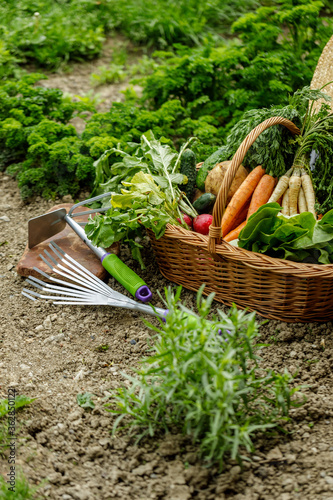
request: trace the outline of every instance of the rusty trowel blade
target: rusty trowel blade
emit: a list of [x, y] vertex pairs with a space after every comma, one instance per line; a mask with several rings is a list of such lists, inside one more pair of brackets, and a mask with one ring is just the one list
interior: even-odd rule
[[33, 218], [28, 221], [28, 245], [29, 249], [60, 232], [65, 228], [66, 224], [64, 218], [67, 212], [65, 208], [61, 208], [52, 212]]

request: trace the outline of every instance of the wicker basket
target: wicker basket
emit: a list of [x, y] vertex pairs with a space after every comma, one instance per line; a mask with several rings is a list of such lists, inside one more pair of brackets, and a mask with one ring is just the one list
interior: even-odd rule
[[270, 126], [283, 125], [295, 134], [300, 134], [299, 129], [290, 121], [281, 117], [274, 117], [263, 122], [250, 133], [239, 147], [228, 170], [215, 203], [209, 236], [204, 236], [177, 226], [168, 225], [164, 236], [158, 240], [150, 233], [151, 241], [161, 273], [169, 280], [192, 290], [198, 290], [202, 283], [206, 283], [205, 294], [215, 292], [215, 299], [227, 305], [234, 303], [239, 307], [255, 310], [263, 316], [272, 319], [277, 319], [287, 322], [296, 322], [327, 321], [333, 319], [333, 265], [319, 265], [298, 263], [286, 260], [277, 259], [261, 254], [252, 252], [233, 246], [221, 239], [221, 221], [229, 188], [240, 164], [249, 148], [260, 134]]

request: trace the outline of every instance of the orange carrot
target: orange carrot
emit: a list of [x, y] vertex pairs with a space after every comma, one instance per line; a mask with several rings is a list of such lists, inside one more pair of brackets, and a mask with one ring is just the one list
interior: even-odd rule
[[[254, 191], [251, 200], [246, 216], [246, 219], [242, 218], [243, 222], [237, 224], [235, 229], [231, 230], [223, 239], [228, 242], [238, 238], [241, 231], [246, 224], [248, 218], [258, 210], [258, 208], [265, 204], [268, 200], [273, 192], [276, 183], [276, 179], [269, 175], [265, 174], [261, 178]], [[239, 213], [243, 215], [243, 210]], [[238, 222], [238, 216], [237, 219]]]
[[222, 219], [222, 235], [226, 235], [229, 233], [235, 219], [239, 214], [244, 206], [251, 196], [259, 182], [265, 173], [265, 170], [261, 166], [257, 166], [246, 178], [235, 193], [227, 207]]
[[247, 220], [244, 220], [240, 225], [226, 235], [223, 239], [225, 241], [229, 242], [235, 239], [237, 239], [241, 231], [245, 226], [247, 222]]
[[267, 174], [265, 174], [260, 180], [257, 186], [254, 191], [251, 201], [247, 216], [247, 219], [253, 214], [263, 205], [267, 203], [274, 190], [276, 182], [275, 178]]
[[234, 220], [231, 228], [230, 231], [232, 231], [236, 228], [245, 220], [246, 220], [251, 200], [252, 199], [249, 199], [244, 206], [237, 216]]

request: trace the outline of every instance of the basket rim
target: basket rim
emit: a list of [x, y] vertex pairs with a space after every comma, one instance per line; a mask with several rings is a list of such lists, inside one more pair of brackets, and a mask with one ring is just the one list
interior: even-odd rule
[[304, 275], [304, 278], [316, 277], [320, 277], [324, 278], [333, 277], [333, 264], [314, 264], [297, 262], [271, 257], [267, 255], [247, 250], [231, 244], [223, 240], [215, 246], [215, 253], [209, 252], [208, 247], [209, 237], [186, 229], [182, 227], [167, 224], [165, 233], [162, 237], [167, 237], [173, 239], [177, 239], [188, 245], [200, 247], [214, 257], [228, 258], [235, 261], [241, 261], [243, 265], [253, 268], [267, 269], [272, 272], [281, 273], [287, 273], [293, 275]]

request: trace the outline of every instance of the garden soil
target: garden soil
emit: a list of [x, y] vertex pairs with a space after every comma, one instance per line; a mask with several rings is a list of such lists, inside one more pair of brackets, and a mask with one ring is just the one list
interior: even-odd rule
[[[17, 413], [16, 464], [33, 485], [40, 484], [39, 493], [42, 498], [70, 500], [127, 499], [210, 500], [333, 499], [333, 397], [332, 382], [333, 344], [331, 323], [292, 324], [270, 321], [261, 326], [262, 340], [271, 344], [262, 351], [262, 365], [278, 371], [286, 369], [296, 374], [295, 383], [308, 385], [303, 391], [308, 400], [303, 406], [292, 411], [290, 422], [284, 425], [284, 432], [276, 432], [267, 437], [259, 436], [255, 441], [256, 450], [250, 461], [244, 463], [243, 469], [235, 462], [228, 460], [223, 471], [203, 466], [198, 456], [198, 448], [187, 439], [177, 434], [155, 437], [136, 445], [125, 435], [119, 434], [114, 437], [110, 433], [115, 417], [106, 410], [105, 403], [112, 401], [111, 391], [125, 384], [124, 372], [129, 374], [147, 352], [151, 333], [136, 313], [104, 307], [58, 306], [49, 303], [31, 302], [20, 294], [25, 282], [14, 270], [27, 242], [27, 219], [45, 213], [54, 202], [39, 199], [29, 204], [23, 204], [14, 180], [0, 173], [0, 271], [1, 281], [0, 302], [0, 398], [7, 398], [8, 387], [14, 387], [18, 394], [36, 398], [32, 404]], [[147, 242], [144, 255], [147, 268], [143, 273], [131, 259], [128, 251], [122, 247], [120, 258], [142, 275], [154, 292], [153, 303], [162, 306], [156, 292], [169, 283], [160, 275]], [[76, 402], [77, 393], [91, 392], [96, 406], [92, 411], [82, 409]], [[0, 472], [5, 478], [9, 471], [8, 450], [2, 449]], [[189, 307], [194, 307], [195, 293], [184, 290], [182, 295]], [[111, 278], [108, 284], [120, 292], [125, 291]], [[97, 348], [107, 344], [110, 349], [100, 352]]]
[[[332, 383], [333, 349], [332, 323], [288, 324], [276, 321], [265, 322], [258, 316], [262, 341], [270, 344], [261, 351], [262, 366], [281, 372], [286, 369], [295, 375], [295, 385], [304, 385], [305, 405], [291, 411], [291, 421], [282, 424], [282, 430], [258, 436], [255, 441], [256, 450], [241, 467], [234, 461], [228, 459], [222, 472], [215, 468], [205, 468], [199, 458], [198, 447], [179, 434], [160, 435], [136, 444], [124, 434], [110, 434], [115, 418], [104, 406], [112, 401], [112, 390], [127, 384], [124, 374], [131, 374], [143, 356], [148, 355], [148, 343], [152, 333], [136, 313], [104, 307], [58, 306], [37, 301], [33, 302], [21, 295], [25, 280], [16, 273], [16, 266], [27, 244], [27, 220], [42, 214], [55, 204], [73, 201], [68, 199], [48, 201], [38, 198], [27, 205], [21, 201], [16, 182], [5, 174], [0, 173], [0, 398], [7, 398], [9, 386], [15, 388], [18, 394], [37, 399], [16, 414], [16, 473], [19, 468], [32, 486], [38, 485], [39, 497], [60, 500], [102, 500], [107, 499], [138, 500], [158, 499], [175, 500], [294, 500], [333, 500], [333, 387]], [[142, 276], [154, 292], [153, 301], [156, 306], [163, 306], [156, 293], [169, 283], [161, 276], [147, 240], [143, 254], [147, 270], [141, 271], [125, 247], [121, 247], [121, 259]], [[81, 83], [77, 88], [75, 78], [65, 74], [52, 76], [44, 84], [61, 88], [72, 94], [83, 94], [91, 69], [79, 65], [75, 68], [81, 76]], [[96, 406], [92, 411], [78, 407], [77, 394], [91, 392]], [[0, 447], [0, 472], [6, 479], [10, 469], [8, 448]], [[182, 298], [190, 308], [195, 306], [195, 293], [183, 289]], [[123, 293], [127, 292], [111, 278], [108, 285]], [[109, 100], [118, 100], [113, 93], [120, 90], [113, 87], [108, 90]], [[215, 307], [227, 310], [223, 305], [215, 303]]]

